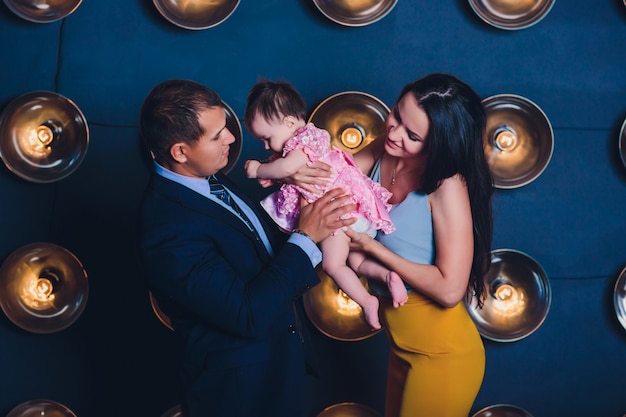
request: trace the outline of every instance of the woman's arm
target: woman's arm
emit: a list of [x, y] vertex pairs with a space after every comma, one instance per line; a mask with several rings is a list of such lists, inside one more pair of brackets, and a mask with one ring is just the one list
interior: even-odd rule
[[436, 256], [434, 265], [419, 264], [408, 260], [396, 254], [377, 241], [362, 233], [356, 233], [349, 229], [345, 232], [353, 239], [352, 249], [363, 251], [399, 274], [407, 284], [446, 307], [453, 307], [461, 301], [466, 294], [473, 257], [473, 229], [468, 195], [465, 183], [458, 175], [444, 181], [436, 191], [429, 195], [433, 224]]
[[299, 169], [307, 164], [308, 158], [302, 149], [296, 149], [291, 151], [286, 155], [271, 162], [263, 163], [254, 160], [246, 161], [245, 167], [248, 178], [280, 179], [288, 177], [296, 173]]

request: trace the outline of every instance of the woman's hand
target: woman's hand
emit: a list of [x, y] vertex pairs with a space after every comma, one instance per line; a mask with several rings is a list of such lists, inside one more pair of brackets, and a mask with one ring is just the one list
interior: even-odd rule
[[325, 187], [331, 180], [331, 168], [328, 164], [318, 161], [316, 161], [300, 168], [297, 172], [289, 177], [283, 179], [284, 182], [296, 185], [310, 192], [319, 194], [321, 192], [319, 187]]
[[348, 227], [343, 229], [345, 234], [351, 239], [350, 245], [350, 249], [353, 250], [362, 252], [367, 253], [371, 252], [372, 248], [377, 242], [368, 234], [354, 231], [352, 228]]

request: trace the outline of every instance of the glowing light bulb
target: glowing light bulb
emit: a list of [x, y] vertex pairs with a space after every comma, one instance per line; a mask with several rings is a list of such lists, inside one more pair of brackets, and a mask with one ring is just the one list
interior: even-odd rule
[[42, 125], [35, 129], [37, 140], [44, 146], [48, 146], [52, 141], [54, 137], [54, 135], [52, 131], [49, 127], [45, 125]]
[[517, 146], [518, 142], [518, 136], [513, 130], [506, 126], [504, 126], [497, 129], [494, 134], [495, 138], [495, 143], [496, 148], [504, 152], [510, 152], [514, 150]]
[[348, 127], [342, 131], [340, 139], [343, 145], [349, 148], [355, 148], [361, 144], [363, 140], [363, 135], [360, 130], [356, 127]]
[[493, 304], [495, 309], [502, 315], [511, 317], [521, 314], [524, 310], [526, 302], [524, 292], [510, 284], [506, 283], [501, 283], [493, 290], [493, 296], [495, 300]]
[[25, 134], [19, 136], [19, 148], [28, 156], [32, 158], [42, 159], [50, 155], [52, 151], [52, 145], [56, 138], [60, 135], [62, 128], [59, 124], [51, 120], [50, 120], [34, 128], [29, 127]]
[[54, 298], [53, 291], [53, 287], [51, 282], [47, 279], [43, 278], [39, 278], [36, 282], [34, 286], [34, 293], [36, 298], [41, 301], [47, 301]]
[[361, 307], [354, 301], [344, 292], [340, 288], [337, 295], [338, 313], [347, 316], [356, 316], [361, 314]]
[[44, 310], [50, 308], [53, 304], [56, 298], [55, 292], [60, 283], [59, 273], [50, 269], [44, 269], [40, 271], [32, 271], [24, 276], [21, 287], [21, 292], [20, 297], [23, 303], [30, 308], [37, 310]]
[[502, 301], [506, 301], [510, 300], [513, 296], [515, 292], [515, 289], [510, 285], [508, 284], [504, 284], [502, 285], [496, 289], [495, 296], [498, 300]]
[[44, 309], [48, 308], [55, 298], [53, 282], [43, 277], [34, 278], [34, 277], [26, 281], [20, 297], [26, 306], [35, 309]]

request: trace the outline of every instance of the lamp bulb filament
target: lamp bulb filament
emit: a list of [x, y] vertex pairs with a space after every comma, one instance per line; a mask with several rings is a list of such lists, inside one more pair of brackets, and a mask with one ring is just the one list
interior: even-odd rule
[[340, 288], [337, 295], [338, 312], [341, 314], [351, 316], [359, 315], [361, 312], [361, 307], [354, 301], [344, 292]]
[[514, 130], [506, 126], [502, 126], [496, 130], [494, 134], [495, 138], [494, 144], [497, 149], [504, 152], [510, 152], [514, 150], [517, 146], [518, 142], [518, 137]]
[[355, 148], [361, 144], [363, 140], [363, 134], [359, 128], [355, 126], [351, 126], [346, 128], [341, 132], [340, 139], [341, 143], [345, 146], [351, 149]]

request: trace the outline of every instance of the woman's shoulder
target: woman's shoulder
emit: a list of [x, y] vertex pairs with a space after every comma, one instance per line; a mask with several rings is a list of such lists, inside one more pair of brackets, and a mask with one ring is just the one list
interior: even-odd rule
[[459, 174], [455, 174], [455, 175], [445, 179], [436, 190], [429, 194], [428, 198], [431, 205], [446, 206], [450, 205], [457, 206], [463, 202], [468, 202], [469, 198], [467, 186], [464, 178]]

